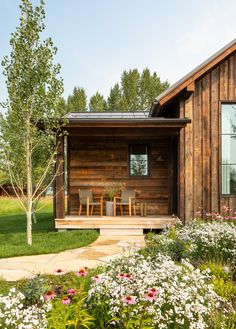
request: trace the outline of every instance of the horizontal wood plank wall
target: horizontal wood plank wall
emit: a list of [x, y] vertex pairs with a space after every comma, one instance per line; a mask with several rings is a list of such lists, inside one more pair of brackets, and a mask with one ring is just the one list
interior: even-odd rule
[[[220, 101], [236, 101], [236, 56], [234, 53], [211, 71], [206, 73], [201, 79], [195, 82], [195, 90], [193, 94], [189, 99], [180, 101], [180, 118], [183, 114], [192, 119], [191, 128], [186, 127], [184, 135], [181, 131], [180, 140], [184, 138], [184, 145], [180, 142], [180, 162], [185, 163], [184, 172], [185, 182], [180, 174], [180, 185], [184, 182], [184, 193], [180, 186], [180, 217], [188, 221], [195, 215], [198, 210], [205, 211], [222, 211], [224, 205], [228, 206], [236, 211], [236, 196], [224, 197], [221, 196], [220, 167], [221, 150], [220, 141], [221, 137], [220, 118]], [[181, 154], [181, 148], [183, 148], [185, 155], [185, 162]], [[193, 140], [193, 151], [191, 154], [191, 144]]]
[[[134, 178], [129, 177], [128, 172], [128, 156], [129, 144], [136, 143], [138, 139], [132, 140], [125, 138], [107, 138], [101, 137], [96, 139], [71, 136], [69, 140], [70, 155], [69, 160], [69, 188], [70, 194], [69, 203], [70, 214], [77, 214], [79, 205], [78, 189], [91, 189], [95, 195], [103, 195], [107, 198], [103, 187], [112, 182], [124, 182], [126, 189], [135, 189], [137, 192], [137, 201], [149, 201], [148, 210], [148, 214], [168, 214], [169, 200], [169, 173], [168, 138], [159, 138], [152, 140], [142, 140], [142, 143], [147, 143], [150, 148], [150, 177]], [[165, 162], [159, 162], [156, 161], [160, 153], [165, 160]], [[99, 214], [99, 209], [95, 210], [95, 214]], [[96, 131], [93, 135], [96, 136]]]

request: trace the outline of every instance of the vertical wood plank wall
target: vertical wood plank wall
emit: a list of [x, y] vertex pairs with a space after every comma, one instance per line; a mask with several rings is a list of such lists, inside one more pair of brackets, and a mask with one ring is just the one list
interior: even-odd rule
[[180, 132], [180, 142], [179, 185], [179, 210], [180, 218], [186, 221], [190, 220], [194, 215], [201, 208], [207, 211], [214, 211], [221, 212], [224, 205], [229, 206], [236, 211], [236, 196], [222, 197], [220, 189], [220, 166], [221, 150], [220, 141], [221, 137], [220, 112], [220, 101], [236, 101], [236, 54], [233, 54], [210, 72], [206, 73], [201, 79], [195, 82], [195, 91], [189, 99], [185, 100], [180, 100], [180, 117], [188, 117], [192, 119], [192, 123]]
[[[168, 151], [169, 147], [169, 137], [161, 137], [144, 140], [140, 137], [141, 142], [149, 144], [150, 164], [150, 177], [129, 177], [128, 170], [129, 144], [138, 143], [138, 139], [131, 140], [127, 137], [98, 137], [95, 139], [91, 137], [74, 136], [70, 136], [69, 141], [69, 147], [70, 151], [69, 158], [69, 182], [69, 210], [70, 214], [77, 214], [79, 205], [78, 189], [91, 189], [95, 195], [105, 195], [104, 186], [112, 182], [121, 182], [125, 184], [125, 188], [130, 189], [135, 189], [137, 192], [137, 201], [148, 201], [148, 214], [170, 214], [169, 204], [170, 206], [169, 181], [170, 177], [169, 172], [170, 168]], [[165, 161], [161, 162], [156, 162], [160, 153]], [[99, 209], [95, 210], [96, 215]]]

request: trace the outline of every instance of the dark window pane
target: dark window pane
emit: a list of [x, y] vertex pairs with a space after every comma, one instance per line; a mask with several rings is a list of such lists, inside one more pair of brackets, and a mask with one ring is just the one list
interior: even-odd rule
[[236, 194], [236, 165], [222, 165], [222, 193], [225, 194]]
[[147, 176], [148, 174], [148, 149], [147, 145], [131, 145], [130, 148], [130, 175], [133, 176]]
[[132, 155], [147, 154], [147, 145], [132, 145], [131, 148], [131, 153]]
[[222, 134], [236, 134], [236, 104], [222, 104]]

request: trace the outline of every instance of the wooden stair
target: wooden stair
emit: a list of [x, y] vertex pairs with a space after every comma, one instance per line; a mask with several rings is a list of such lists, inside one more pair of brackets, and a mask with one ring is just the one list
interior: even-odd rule
[[[114, 217], [104, 216], [93, 216], [89, 217], [83, 216], [68, 216], [64, 219], [55, 219], [55, 229], [99, 229], [106, 234], [106, 232], [101, 230], [109, 229], [114, 230], [126, 230], [128, 235], [133, 235], [134, 232], [139, 233], [134, 235], [139, 235], [143, 229], [164, 229], [167, 225], [175, 223], [176, 219], [170, 215], [158, 215], [154, 216], [143, 217], [137, 216], [118, 216]], [[118, 235], [114, 232], [110, 231], [111, 235]]]

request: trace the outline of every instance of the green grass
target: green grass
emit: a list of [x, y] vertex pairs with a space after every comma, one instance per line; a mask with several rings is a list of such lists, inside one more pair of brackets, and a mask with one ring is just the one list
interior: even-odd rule
[[37, 223], [33, 225], [33, 246], [28, 246], [26, 242], [26, 217], [22, 210], [20, 209], [18, 201], [14, 198], [0, 198], [0, 258], [27, 255], [31, 255], [53, 253], [75, 248], [78, 248], [89, 244], [98, 238], [98, 231], [94, 230], [72, 230], [64, 232], [56, 232], [54, 228], [53, 214], [52, 211], [52, 199], [48, 198], [42, 199], [41, 204], [39, 204], [39, 208], [41, 208], [37, 214]]

